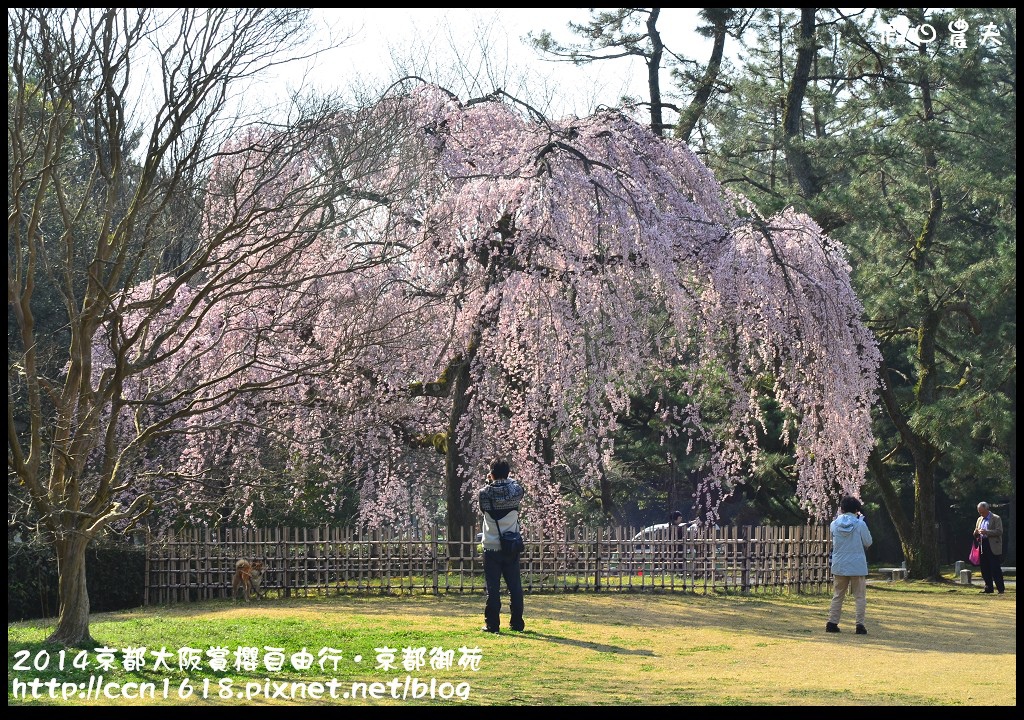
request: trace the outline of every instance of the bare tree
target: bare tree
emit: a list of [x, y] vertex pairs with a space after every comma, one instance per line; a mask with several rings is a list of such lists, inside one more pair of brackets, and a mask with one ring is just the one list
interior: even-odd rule
[[[343, 113], [328, 99], [296, 103], [286, 118], [244, 123], [235, 103], [244, 84], [301, 53], [309, 23], [307, 11], [288, 9], [153, 9], [15, 8], [8, 11], [9, 98], [8, 103], [8, 273], [9, 351], [8, 456], [9, 480], [56, 551], [59, 577], [60, 618], [48, 641], [75, 644], [89, 640], [89, 604], [85, 571], [85, 547], [112, 525], [127, 529], [149, 510], [154, 498], [147, 492], [129, 492], [139, 476], [125, 471], [148, 443], [242, 395], [284, 387], [309, 368], [266, 359], [266, 339], [302, 322], [297, 313], [270, 313], [248, 346], [230, 348], [209, 333], [211, 321], [253, 290], [271, 294], [306, 288], [311, 277], [345, 272], [374, 260], [377, 249], [364, 247], [333, 264], [310, 262], [310, 246], [349, 237], [343, 228], [389, 198], [389, 188], [365, 186], [373, 164], [393, 163], [398, 117]], [[209, 359], [202, 387], [168, 381], [154, 390], [152, 377], [183, 379], [183, 367]], [[58, 326], [67, 340], [57, 360], [43, 356], [57, 346], [46, 337], [50, 326]], [[48, 298], [59, 313], [59, 321], [42, 324], [40, 303]], [[135, 102], [146, 112], [143, 123], [132, 119]]]
[[[505, 30], [498, 15], [473, 15], [469, 32], [452, 25], [450, 17], [446, 16], [436, 25], [426, 28], [418, 28], [411, 41], [406, 45], [390, 47], [394, 78], [415, 77], [448, 89], [460, 97], [483, 97], [499, 89], [513, 96], [532, 98], [538, 79], [526, 68], [516, 66], [511, 59], [511, 39], [505, 35]], [[548, 84], [541, 88], [540, 92], [549, 103], [559, 91]]]

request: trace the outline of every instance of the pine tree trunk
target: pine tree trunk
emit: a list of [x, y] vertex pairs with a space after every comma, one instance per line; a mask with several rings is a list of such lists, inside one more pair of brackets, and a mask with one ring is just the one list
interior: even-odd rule
[[57, 540], [56, 547], [58, 570], [59, 611], [57, 626], [46, 642], [57, 643], [67, 646], [79, 646], [83, 644], [94, 644], [89, 632], [89, 616], [90, 606], [87, 588], [85, 554], [89, 539], [75, 533], [70, 539]]
[[783, 124], [787, 163], [805, 198], [814, 198], [822, 189], [815, 175], [810, 156], [802, 144], [802, 106], [812, 67], [817, 51], [814, 37], [816, 25], [815, 14], [816, 8], [801, 8], [800, 38], [796, 49], [796, 63], [787, 94]]
[[914, 536], [917, 552], [908, 558], [908, 570], [911, 577], [933, 581], [941, 580], [940, 564], [937, 553], [936, 518], [935, 461], [930, 459], [917, 463], [915, 474], [915, 499]]

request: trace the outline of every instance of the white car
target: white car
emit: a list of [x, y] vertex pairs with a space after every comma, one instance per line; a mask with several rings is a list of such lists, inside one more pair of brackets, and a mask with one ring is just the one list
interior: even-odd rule
[[[667, 540], [677, 536], [670, 531], [670, 523], [660, 523], [646, 527], [631, 539], [635, 542], [642, 542], [648, 540]], [[699, 521], [691, 521], [693, 522], [683, 524], [683, 532], [686, 537], [701, 537], [701, 527]], [[721, 529], [719, 525], [715, 525], [715, 530]]]
[[[681, 562], [691, 563], [708, 555], [701, 548], [701, 540], [704, 534], [699, 522], [695, 521], [683, 525], [683, 538], [679, 538], [674, 527], [667, 523], [661, 523], [646, 527], [632, 537], [628, 544], [619, 551], [612, 552], [610, 566], [612, 570], [622, 567], [629, 571], [637, 570], [654, 571], [676, 564], [682, 569]], [[680, 551], [672, 540], [681, 540], [684, 544], [682, 555], [676, 554]], [[715, 555], [722, 555], [725, 551], [723, 545], [716, 544]]]

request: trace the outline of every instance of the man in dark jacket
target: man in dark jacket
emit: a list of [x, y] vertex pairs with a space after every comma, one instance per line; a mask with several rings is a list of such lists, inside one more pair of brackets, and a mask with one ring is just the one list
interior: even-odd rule
[[500, 621], [500, 582], [503, 577], [510, 596], [511, 615], [510, 626], [512, 630], [521, 631], [525, 628], [523, 617], [524, 601], [520, 571], [520, 553], [508, 554], [502, 551], [500, 538], [503, 531], [519, 531], [519, 508], [525, 492], [522, 486], [513, 479], [509, 478], [510, 468], [508, 462], [498, 459], [491, 464], [488, 485], [479, 491], [479, 505], [483, 515], [484, 570], [487, 592], [484, 632], [499, 633]]

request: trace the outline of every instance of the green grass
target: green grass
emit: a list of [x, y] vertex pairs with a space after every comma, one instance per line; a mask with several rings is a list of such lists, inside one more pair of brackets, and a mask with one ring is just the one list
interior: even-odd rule
[[[943, 705], [1016, 704], [1015, 587], [1002, 597], [977, 595], [977, 588], [900, 581], [869, 586], [867, 637], [852, 633], [852, 599], [846, 605], [840, 635], [823, 633], [828, 596], [769, 595], [765, 596], [622, 593], [548, 593], [526, 596], [527, 633], [482, 634], [482, 595], [274, 598], [245, 605], [216, 601], [93, 615], [88, 669], [69, 668], [73, 653], [67, 653], [64, 671], [56, 668], [61, 648], [42, 643], [53, 623], [36, 621], [8, 624], [9, 705], [237, 705], [249, 682], [250, 704], [411, 705]], [[338, 667], [302, 669], [210, 669], [207, 656], [200, 670], [179, 671], [176, 652], [181, 648], [227, 648], [229, 658], [238, 647], [283, 648], [286, 656], [308, 649], [315, 657], [323, 647], [341, 651]], [[450, 697], [391, 698], [389, 690], [379, 697], [340, 697], [355, 682], [388, 682], [397, 677], [401, 694], [406, 676], [447, 688]], [[82, 684], [102, 674], [105, 683], [152, 682], [159, 697], [140, 700], [77, 697]], [[26, 699], [12, 696], [13, 683], [35, 677], [76, 684], [73, 697]], [[116, 648], [119, 661], [125, 648], [147, 648], [147, 666], [129, 671], [119, 664], [102, 672], [95, 665], [97, 646]], [[338, 699], [266, 697], [290, 682], [303, 689], [337, 679]], [[433, 648], [452, 652], [453, 667], [404, 669], [403, 649], [422, 649], [428, 662]], [[30, 660], [50, 658], [44, 670], [15, 670], [19, 651], [27, 651]], [[167, 669], [154, 669], [148, 651], [164, 647], [174, 654]], [[394, 649], [397, 663], [391, 671], [376, 667], [380, 647]], [[466, 654], [479, 656], [478, 668], [458, 667], [458, 658]], [[189, 698], [177, 698], [177, 690], [186, 679], [194, 691]], [[965, 680], [968, 669], [985, 666], [985, 674]], [[170, 698], [159, 696], [166, 681]]]

